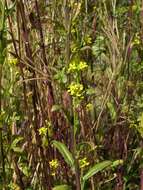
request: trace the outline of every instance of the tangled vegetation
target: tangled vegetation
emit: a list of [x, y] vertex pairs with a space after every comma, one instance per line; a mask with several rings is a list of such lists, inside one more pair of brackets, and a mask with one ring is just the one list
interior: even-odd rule
[[0, 0], [0, 190], [7, 190], [129, 190], [143, 190], [143, 66], [143, 0], [22, 0]]

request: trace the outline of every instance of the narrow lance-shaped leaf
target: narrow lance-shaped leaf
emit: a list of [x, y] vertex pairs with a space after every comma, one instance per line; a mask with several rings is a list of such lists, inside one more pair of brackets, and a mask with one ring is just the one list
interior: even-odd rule
[[103, 162], [96, 164], [91, 168], [89, 170], [83, 177], [83, 181], [86, 181], [87, 180], [97, 173], [112, 165], [112, 161], [103, 161]]
[[113, 162], [111, 161], [104, 161], [100, 163], [96, 164], [91, 168], [89, 170], [83, 177], [83, 179], [82, 177], [83, 181], [86, 181], [87, 180], [94, 175], [99, 172], [105, 169], [110, 166], [111, 167], [116, 167], [121, 164], [123, 164], [123, 160], [118, 160], [114, 161]]
[[60, 142], [53, 140], [55, 141], [52, 141], [53, 146], [57, 148], [62, 155], [66, 163], [72, 167], [74, 169], [75, 168], [74, 163], [74, 159], [71, 153], [66, 146], [66, 145]]

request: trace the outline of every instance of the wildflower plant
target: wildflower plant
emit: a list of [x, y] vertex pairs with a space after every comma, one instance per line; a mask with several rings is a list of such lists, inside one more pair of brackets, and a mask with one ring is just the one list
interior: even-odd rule
[[73, 106], [76, 107], [80, 104], [81, 101], [84, 97], [84, 88], [83, 84], [80, 83], [80, 72], [84, 71], [88, 68], [88, 64], [84, 61], [80, 61], [79, 58], [75, 58], [69, 65], [68, 72], [69, 74], [70, 72], [73, 77], [73, 80], [69, 86], [68, 87], [68, 91], [73, 98]]
[[[80, 76], [81, 72], [85, 71], [88, 67], [87, 63], [83, 61], [80, 61], [78, 57], [77, 57], [69, 64], [68, 73], [70, 73], [73, 80], [71, 83], [68, 87], [68, 91], [72, 97], [73, 109], [73, 120], [74, 118], [73, 125], [73, 132], [72, 130], [73, 137], [72, 135], [73, 141], [73, 154], [76, 154], [76, 137], [78, 130], [79, 132], [80, 126], [79, 117], [76, 109], [80, 104], [84, 97], [84, 87], [82, 83], [81, 85], [81, 80]], [[75, 158], [74, 160], [75, 164], [75, 171], [78, 171], [79, 166], [78, 159]], [[77, 172], [77, 174], [76, 173], [78, 179], [79, 177]]]

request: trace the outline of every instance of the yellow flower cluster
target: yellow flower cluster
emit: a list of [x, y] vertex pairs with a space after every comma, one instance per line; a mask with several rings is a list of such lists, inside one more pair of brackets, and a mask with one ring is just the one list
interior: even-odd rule
[[85, 70], [88, 66], [86, 62], [82, 61], [78, 62], [79, 61], [72, 61], [69, 65], [69, 69], [68, 70], [69, 74], [71, 72], [77, 72]]
[[91, 163], [88, 162], [86, 157], [84, 157], [84, 158], [79, 160], [79, 164], [80, 168], [83, 168], [89, 165]]
[[57, 168], [59, 165], [59, 163], [57, 159], [54, 159], [50, 161], [49, 164], [51, 168], [57, 169]]
[[133, 41], [132, 45], [140, 45], [141, 41], [140, 38], [139, 33], [136, 33]]
[[88, 35], [86, 36], [85, 36], [84, 40], [84, 44], [82, 45], [87, 45], [92, 43], [92, 38]]
[[44, 136], [47, 134], [48, 128], [46, 127], [41, 127], [39, 130], [39, 135]]
[[83, 85], [79, 83], [75, 83], [73, 82], [69, 85], [69, 89], [68, 92], [72, 95], [70, 96], [76, 97], [80, 97], [81, 99], [83, 92]]
[[56, 170], [59, 166], [59, 163], [57, 159], [54, 159], [49, 162], [49, 163], [51, 171], [51, 175], [54, 176], [55, 176], [56, 172]]

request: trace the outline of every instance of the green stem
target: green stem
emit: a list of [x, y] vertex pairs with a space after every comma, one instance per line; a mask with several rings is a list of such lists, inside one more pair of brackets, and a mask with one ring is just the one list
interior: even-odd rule
[[76, 107], [74, 98], [73, 100], [73, 108], [74, 114], [73, 112], [74, 116], [74, 120], [73, 133], [73, 155], [75, 163], [75, 170], [76, 184], [76, 188], [77, 190], [81, 190], [80, 177], [80, 172], [78, 160], [75, 155], [76, 155], [76, 138], [77, 124], [77, 115], [75, 107]]

